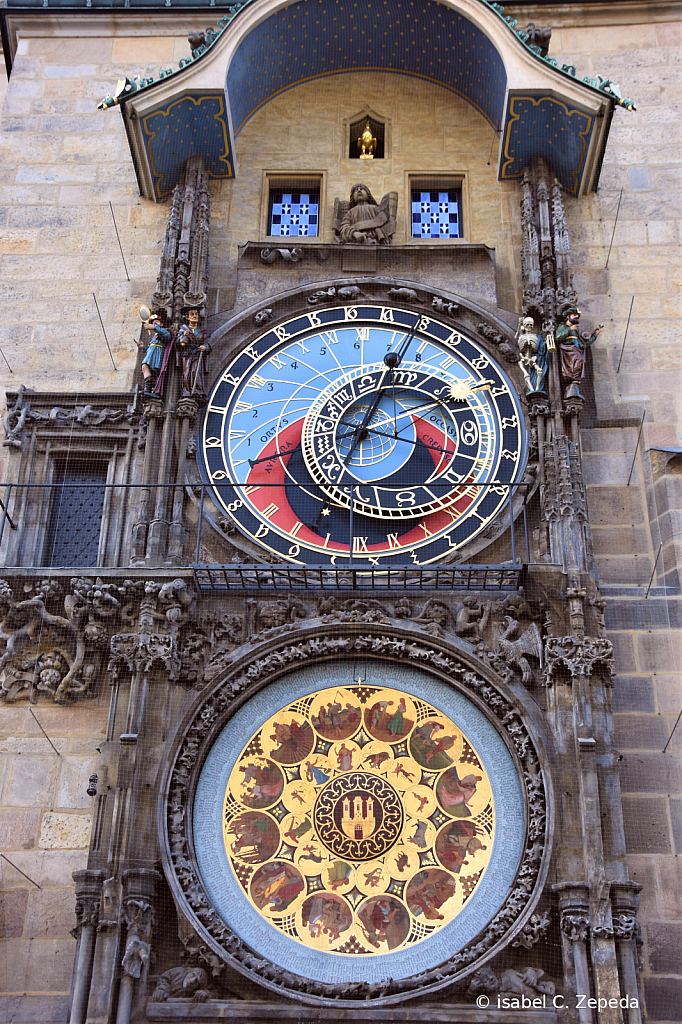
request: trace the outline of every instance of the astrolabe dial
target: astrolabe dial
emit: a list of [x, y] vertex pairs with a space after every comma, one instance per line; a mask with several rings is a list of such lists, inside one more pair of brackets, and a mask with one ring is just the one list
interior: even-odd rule
[[495, 830], [495, 805], [490, 781], [477, 753], [456, 722], [430, 704], [389, 686], [342, 685], [315, 691], [281, 708], [251, 735], [230, 772], [223, 808], [223, 841], [229, 864], [244, 896], [270, 926], [304, 946], [342, 956], [364, 956], [411, 948], [453, 921], [480, 884], [491, 856]]
[[477, 343], [441, 320], [400, 308], [366, 304], [312, 311], [272, 328], [235, 357], [215, 383], [202, 425], [202, 472], [217, 502], [242, 532], [274, 553], [297, 563], [364, 562], [370, 565], [425, 564], [451, 554], [481, 532], [509, 501], [509, 487], [521, 479], [526, 457], [526, 434], [520, 401], [504, 372]]

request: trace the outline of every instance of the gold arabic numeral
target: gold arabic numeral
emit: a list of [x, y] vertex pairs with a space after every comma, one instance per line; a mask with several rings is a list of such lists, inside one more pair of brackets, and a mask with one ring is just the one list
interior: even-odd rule
[[269, 534], [270, 529], [263, 524], [260, 524], [255, 534], [255, 539], [261, 539]]
[[254, 373], [249, 379], [246, 386], [258, 389], [262, 388], [268, 384], [268, 380], [264, 378], [259, 375]]
[[290, 546], [288, 552], [289, 556], [293, 558], [298, 556], [300, 552], [300, 544], [295, 544]]
[[270, 363], [278, 370], [282, 369], [286, 364], [286, 360], [276, 353], [270, 360]]
[[504, 394], [509, 394], [508, 390], [505, 385], [500, 387], [494, 388], [490, 390], [491, 397], [497, 397]]
[[204, 444], [205, 448], [220, 448], [222, 445], [222, 440], [217, 437], [210, 437], [205, 440]]
[[238, 385], [240, 382], [240, 378], [236, 377], [232, 374], [226, 371], [221, 378], [221, 382], [229, 383], [234, 386]]
[[479, 371], [490, 365], [490, 363], [488, 359], [485, 355], [481, 355], [476, 359], [472, 361], [471, 365], [475, 367]]
[[248, 355], [251, 359], [255, 361], [260, 358], [258, 352], [253, 347], [249, 347], [244, 350], [246, 355]]
[[389, 307], [381, 307], [380, 316], [380, 321], [394, 323], [393, 310]]
[[513, 417], [503, 417], [501, 421], [501, 426], [503, 430], [509, 427], [518, 427], [518, 419], [516, 415], [511, 416]]
[[291, 335], [284, 326], [274, 327], [274, 332], [277, 337], [280, 341], [284, 341], [290, 339]]
[[355, 536], [353, 538], [353, 553], [368, 553], [368, 548], [367, 544], [369, 537]]
[[515, 460], [518, 456], [518, 451], [510, 451], [505, 448], [501, 453], [501, 457], [510, 460]]
[[431, 322], [430, 318], [424, 315], [422, 315], [418, 323], [416, 328], [416, 332], [428, 332]]
[[211, 474], [211, 480], [214, 482], [221, 481], [229, 478], [227, 473], [223, 470], [219, 470]]
[[352, 306], [344, 307], [345, 320], [353, 320], [357, 319], [358, 313], [357, 307]]
[[228, 511], [233, 512], [242, 507], [243, 507], [243, 502], [241, 499], [237, 499], [237, 500], [228, 504]]
[[279, 510], [279, 506], [271, 502], [262, 512], [262, 514], [266, 519], [270, 520], [275, 514]]
[[317, 327], [321, 326], [322, 322], [320, 318], [318, 313], [314, 312], [310, 312], [306, 314], [312, 327]]
[[239, 399], [236, 403], [234, 410], [235, 414], [243, 413], [251, 411], [254, 408], [252, 404]]

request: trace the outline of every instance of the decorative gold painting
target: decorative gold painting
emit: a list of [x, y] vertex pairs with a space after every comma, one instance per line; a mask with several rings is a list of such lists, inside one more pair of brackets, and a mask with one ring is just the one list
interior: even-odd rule
[[250, 738], [231, 772], [224, 805], [224, 840], [231, 868], [250, 902], [273, 927], [310, 948], [342, 955], [380, 954], [408, 947], [428, 937], [455, 918], [483, 878], [493, 846], [495, 815], [490, 783], [477, 752], [454, 722], [426, 702], [395, 689], [369, 686], [359, 680], [357, 685], [328, 688], [298, 699], [274, 715]]

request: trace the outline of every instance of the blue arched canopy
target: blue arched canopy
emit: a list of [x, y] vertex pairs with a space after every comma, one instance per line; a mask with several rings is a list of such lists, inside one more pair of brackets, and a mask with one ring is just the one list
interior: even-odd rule
[[468, 100], [496, 129], [501, 125], [507, 81], [504, 64], [492, 41], [473, 23], [456, 10], [433, 0], [367, 0], [363, 3], [350, 3], [346, 0], [300, 0], [273, 13], [244, 37], [230, 63], [225, 83], [230, 100], [235, 136], [259, 108], [278, 94], [301, 83], [325, 76], [356, 71], [387, 71], [421, 78], [439, 85]]

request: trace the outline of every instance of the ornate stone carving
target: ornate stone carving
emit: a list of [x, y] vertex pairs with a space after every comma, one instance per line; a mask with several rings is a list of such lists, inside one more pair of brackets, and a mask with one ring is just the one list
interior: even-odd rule
[[[170, 780], [168, 800], [168, 832], [171, 861], [178, 884], [198, 923], [192, 928], [205, 928], [224, 952], [225, 958], [239, 964], [242, 972], [275, 986], [325, 998], [366, 999], [392, 993], [409, 992], [426, 986], [448, 984], [496, 944], [508, 932], [533, 897], [543, 855], [546, 824], [545, 784], [537, 753], [518, 712], [496, 688], [452, 654], [403, 637], [370, 632], [358, 635], [334, 632], [327, 636], [292, 639], [226, 677], [220, 687], [198, 704], [177, 757]], [[267, 961], [231, 931], [210, 904], [191, 858], [185, 810], [191, 776], [199, 758], [201, 746], [220, 715], [228, 710], [233, 700], [268, 675], [313, 658], [355, 654], [388, 657], [398, 660], [414, 661], [433, 667], [475, 694], [490, 710], [508, 736], [522, 764], [528, 807], [528, 840], [514, 888], [501, 908], [472, 944], [460, 950], [439, 967], [408, 978], [374, 984], [338, 985], [307, 980]]]
[[516, 345], [506, 339], [497, 329], [486, 323], [479, 323], [476, 328], [480, 334], [499, 349], [500, 353], [507, 362], [514, 363], [519, 362], [520, 356], [518, 351]]
[[586, 941], [588, 937], [589, 927], [590, 922], [588, 914], [583, 914], [567, 912], [561, 915], [561, 929], [563, 933], [571, 942]]
[[390, 192], [384, 195], [380, 203], [376, 202], [367, 186], [359, 183], [351, 188], [348, 202], [337, 197], [334, 203], [334, 236], [336, 241], [342, 243], [367, 244], [390, 244], [395, 231], [398, 200], [398, 192]]
[[550, 924], [550, 915], [549, 910], [541, 913], [533, 914], [515, 941], [512, 942], [512, 947], [516, 948], [521, 947], [529, 949], [538, 942], [541, 938], [545, 938]]
[[445, 300], [438, 296], [432, 296], [431, 306], [439, 313], [449, 316], [454, 316], [459, 311], [460, 307], [457, 303]]
[[303, 249], [299, 247], [285, 248], [266, 248], [262, 249], [260, 255], [262, 262], [269, 264], [273, 263], [277, 260], [278, 256], [285, 262], [298, 262], [304, 257]]
[[22, 447], [24, 430], [29, 423], [40, 422], [49, 423], [50, 427], [86, 428], [91, 429], [102, 425], [123, 422], [130, 423], [137, 414], [136, 404], [129, 405], [124, 408], [97, 407], [93, 405], [75, 405], [71, 408], [56, 406], [44, 410], [32, 409], [30, 400], [26, 398], [26, 388], [22, 385], [18, 391], [16, 401], [5, 418], [5, 430], [6, 436], [2, 445], [19, 449]]
[[637, 929], [637, 919], [635, 913], [622, 912], [613, 916], [613, 933], [617, 939], [628, 940], [635, 937]]
[[473, 999], [481, 993], [492, 995], [499, 995], [504, 997], [533, 999], [540, 995], [555, 996], [555, 985], [550, 979], [542, 980], [545, 976], [545, 972], [538, 968], [527, 967], [522, 971], [510, 969], [504, 971], [499, 979], [490, 968], [484, 967], [473, 975], [466, 994]]
[[257, 326], [261, 326], [269, 322], [273, 317], [273, 312], [272, 308], [267, 308], [261, 310], [254, 315], [254, 322]]
[[204, 1003], [212, 997], [208, 985], [208, 978], [206, 973], [201, 967], [179, 966], [166, 971], [158, 978], [156, 987], [150, 999], [153, 1004], [177, 999], [190, 1000], [195, 1003]]
[[604, 637], [589, 637], [565, 636], [563, 637], [547, 637], [545, 641], [545, 672], [548, 683], [553, 682], [557, 666], [563, 664], [569, 671], [572, 676], [590, 676], [595, 665], [600, 664], [606, 669], [607, 679], [611, 681], [614, 674], [613, 659], [613, 643]]

